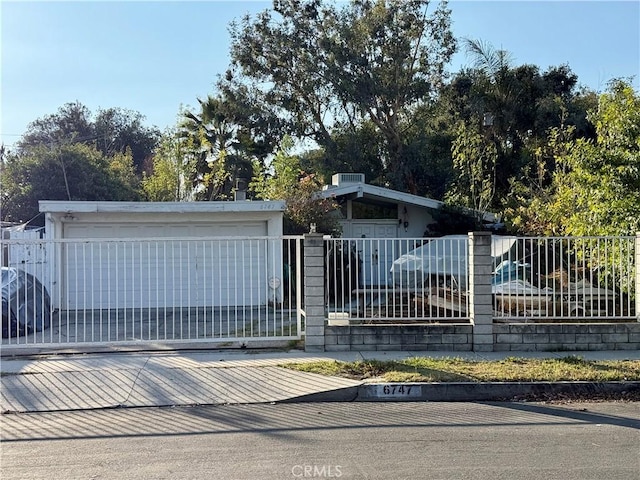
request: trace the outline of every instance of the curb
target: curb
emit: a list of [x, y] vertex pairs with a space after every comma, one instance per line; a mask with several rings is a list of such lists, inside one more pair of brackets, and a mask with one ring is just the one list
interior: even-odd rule
[[487, 401], [511, 401], [520, 399], [562, 396], [586, 397], [602, 395], [622, 395], [640, 393], [640, 382], [485, 382], [481, 383], [463, 382], [452, 382], [448, 383], [383, 383], [367, 384], [328, 391], [287, 399], [277, 403], [330, 402], [452, 402]]

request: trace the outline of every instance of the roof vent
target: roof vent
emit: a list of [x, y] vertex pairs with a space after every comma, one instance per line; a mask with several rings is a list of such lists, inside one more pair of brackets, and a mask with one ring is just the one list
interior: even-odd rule
[[337, 173], [332, 176], [332, 185], [336, 186], [340, 186], [349, 184], [360, 183], [365, 183], [365, 175], [362, 173]]

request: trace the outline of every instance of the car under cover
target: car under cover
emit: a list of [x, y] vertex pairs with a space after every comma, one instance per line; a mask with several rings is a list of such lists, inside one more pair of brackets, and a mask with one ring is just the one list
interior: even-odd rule
[[51, 304], [49, 295], [46, 289], [36, 277], [29, 273], [13, 267], [0, 267], [1, 278], [2, 307], [2, 338], [22, 336], [44, 330], [50, 326], [51, 320]]

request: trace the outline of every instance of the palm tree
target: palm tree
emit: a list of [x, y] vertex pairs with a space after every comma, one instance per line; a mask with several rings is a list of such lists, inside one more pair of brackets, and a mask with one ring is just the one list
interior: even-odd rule
[[179, 134], [186, 139], [195, 158], [195, 170], [192, 174], [191, 180], [196, 190], [196, 198], [203, 200], [229, 200], [232, 196], [233, 190], [238, 179], [250, 176], [251, 168], [251, 162], [239, 139], [241, 128], [230, 113], [223, 99], [219, 97], [209, 96], [205, 100], [198, 99], [200, 107], [197, 113], [188, 110], [184, 112]]

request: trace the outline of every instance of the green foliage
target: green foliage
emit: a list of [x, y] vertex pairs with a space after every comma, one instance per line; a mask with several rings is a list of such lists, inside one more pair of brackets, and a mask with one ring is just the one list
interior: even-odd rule
[[131, 156], [127, 154], [121, 154], [112, 159], [108, 159], [93, 147], [82, 144], [71, 144], [55, 148], [37, 147], [31, 148], [27, 153], [9, 155], [0, 173], [0, 182], [3, 186], [1, 195], [3, 220], [19, 222], [27, 221], [37, 216], [39, 211], [38, 200], [85, 200], [89, 201], [110, 200], [139, 200]]
[[530, 143], [530, 150], [534, 156], [523, 169], [523, 177], [527, 181], [511, 179], [511, 187], [506, 199], [504, 214], [512, 231], [530, 235], [547, 235], [558, 236], [563, 234], [562, 221], [570, 212], [563, 209], [555, 209], [551, 208], [556, 190], [554, 176], [566, 174], [566, 169], [561, 164], [559, 168], [555, 160], [566, 155], [575, 136], [575, 127], [571, 126], [567, 127], [563, 126], [558, 128], [554, 127], [550, 129], [546, 138]]
[[127, 153], [132, 157], [136, 174], [140, 175], [144, 167], [144, 161], [150, 156], [158, 141], [160, 134], [156, 128], [148, 128], [143, 125], [144, 116], [138, 112], [120, 108], [110, 108], [98, 111], [94, 117], [89, 109], [79, 102], [64, 104], [57, 112], [35, 120], [28, 125], [27, 130], [20, 141], [18, 151], [23, 152], [32, 148], [44, 146], [52, 147], [63, 144], [80, 143], [94, 147], [107, 157]]
[[198, 100], [201, 108], [196, 112], [186, 110], [178, 127], [178, 136], [183, 140], [182, 146], [193, 161], [189, 179], [194, 189], [194, 197], [198, 200], [232, 200], [234, 190], [238, 181], [250, 178], [252, 171], [252, 159], [257, 158], [254, 154], [258, 147], [248, 131], [239, 124], [236, 107], [221, 96], [208, 96], [206, 100]]
[[317, 194], [321, 187], [321, 183], [315, 175], [306, 174], [302, 171], [300, 158], [291, 154], [293, 143], [289, 136], [284, 138], [282, 146], [271, 163], [268, 171], [258, 162], [254, 162], [254, 180], [250, 183], [249, 187], [258, 198], [265, 200], [285, 200], [286, 204], [284, 223], [284, 234], [300, 234], [308, 232], [311, 224], [315, 222], [318, 232], [329, 234], [339, 233], [339, 225], [335, 214], [338, 207], [331, 199], [318, 198]]
[[452, 152], [454, 167], [458, 173], [458, 177], [454, 182], [453, 187], [449, 194], [448, 199], [453, 203], [470, 208], [477, 213], [480, 220], [487, 211], [492, 202], [495, 193], [497, 150], [495, 144], [486, 136], [478, 132], [479, 125], [468, 124], [464, 122], [459, 122], [455, 139], [452, 145]]
[[95, 132], [90, 110], [78, 101], [61, 106], [56, 113], [47, 115], [32, 122], [27, 126], [27, 130], [18, 144], [19, 150], [24, 150], [37, 147], [57, 145], [61, 143], [88, 143], [95, 142]]
[[115, 181], [121, 185], [122, 192], [117, 195], [125, 199], [137, 200], [140, 199], [140, 189], [141, 183], [136, 173], [133, 156], [131, 150], [127, 147], [124, 152], [118, 152], [107, 158], [109, 168], [110, 172], [113, 176]]
[[596, 128], [597, 137], [595, 141], [582, 139], [566, 142], [564, 153], [556, 158], [561, 167], [554, 175], [554, 198], [549, 204], [549, 214], [558, 220], [563, 234], [572, 235], [631, 235], [640, 230], [640, 147], [640, 97], [628, 83], [618, 80], [611, 84], [608, 91], [600, 96], [598, 108], [588, 116]]
[[341, 152], [347, 152], [368, 135], [360, 128], [369, 121], [384, 146], [376, 151], [382, 170], [379, 181], [394, 188], [418, 191], [413, 169], [415, 164], [405, 161], [406, 133], [413, 123], [415, 107], [428, 102], [444, 79], [444, 68], [456, 48], [450, 28], [450, 13], [445, 2], [440, 3], [432, 12], [428, 12], [429, 2], [425, 0], [400, 1], [360, 0], [343, 4], [341, 8], [315, 0], [280, 0], [275, 2], [273, 10], [267, 10], [252, 18], [248, 16], [232, 26], [231, 67], [221, 84], [221, 88], [234, 92], [249, 84], [252, 97], [265, 110], [273, 105], [283, 122], [282, 129], [299, 137], [313, 139], [325, 152], [326, 158], [339, 164], [348, 161], [348, 157], [339, 158]]
[[535, 150], [538, 169], [538, 182], [527, 190], [523, 184], [514, 184], [511, 193], [511, 206], [506, 211], [509, 221], [518, 231], [543, 235], [632, 235], [640, 229], [640, 126], [640, 97], [627, 82], [618, 80], [611, 84], [608, 91], [600, 96], [597, 107], [587, 117], [595, 127], [596, 139], [575, 138], [575, 127], [550, 128], [546, 142]]
[[78, 101], [61, 106], [57, 112], [35, 120], [28, 125], [27, 130], [18, 143], [15, 151], [7, 154], [3, 159], [0, 173], [2, 188], [1, 198], [3, 220], [27, 221], [38, 215], [38, 200], [141, 200], [140, 179], [144, 161], [151, 153], [158, 139], [158, 130], [142, 126], [143, 117], [140, 113], [118, 108], [99, 110], [95, 119], [90, 110]]
[[313, 171], [325, 178], [329, 178], [336, 172], [351, 173], [365, 173], [368, 182], [373, 183], [383, 179], [384, 173], [383, 157], [385, 148], [383, 139], [378, 132], [374, 124], [368, 121], [364, 121], [358, 127], [334, 129], [332, 133], [335, 143], [335, 150], [334, 155], [329, 155], [325, 149], [319, 149], [301, 156], [305, 171]]
[[[495, 146], [495, 168], [498, 174], [495, 178], [494, 193], [488, 209], [495, 212], [518, 209], [522, 201], [525, 205], [538, 201], [536, 195], [550, 185], [556, 167], [555, 158], [549, 155], [548, 135], [549, 129], [565, 129], [572, 126], [574, 135], [578, 138], [588, 138], [595, 133], [586, 120], [586, 107], [593, 104], [594, 98], [592, 92], [576, 92], [577, 78], [567, 65], [550, 68], [543, 72], [533, 65], [514, 66], [508, 52], [494, 49], [491, 45], [478, 41], [467, 40], [465, 44], [474, 68], [461, 70], [444, 89], [438, 101], [442, 117], [442, 128], [452, 132], [460, 144], [460, 131], [453, 128], [461, 123], [474, 127], [474, 133], [488, 140]], [[458, 198], [461, 191], [459, 179], [452, 187], [449, 198]], [[476, 140], [476, 148], [479, 153], [484, 151]], [[463, 197], [473, 196], [462, 188]], [[469, 137], [465, 142], [472, 143], [473, 137]], [[478, 122], [483, 122], [483, 127], [477, 128]], [[468, 144], [467, 149], [470, 153], [473, 148]]]
[[155, 127], [151, 128], [143, 126], [144, 117], [141, 113], [121, 108], [98, 109], [93, 125], [95, 136], [96, 148], [106, 156], [111, 157], [128, 151], [133, 161], [134, 173], [140, 175], [145, 169], [145, 163], [151, 156], [160, 138], [160, 133]]
[[175, 130], [167, 130], [161, 139], [160, 143], [153, 156], [152, 173], [143, 177], [142, 186], [144, 193], [149, 201], [184, 201], [190, 199], [191, 193], [186, 184], [192, 162], [189, 161], [190, 153], [184, 146], [184, 141], [176, 135]]

